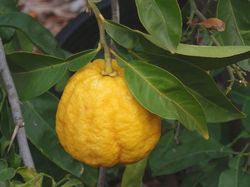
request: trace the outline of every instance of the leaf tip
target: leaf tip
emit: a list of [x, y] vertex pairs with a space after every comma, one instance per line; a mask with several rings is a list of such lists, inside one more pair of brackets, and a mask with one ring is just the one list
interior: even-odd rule
[[207, 131], [202, 134], [202, 135], [204, 139], [208, 140], [209, 139], [209, 135], [208, 131]]

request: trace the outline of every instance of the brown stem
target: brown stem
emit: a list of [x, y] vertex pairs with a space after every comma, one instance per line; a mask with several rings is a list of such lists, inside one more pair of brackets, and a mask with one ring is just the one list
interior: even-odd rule
[[24, 122], [19, 102], [20, 102], [17, 93], [9, 68], [7, 63], [1, 38], [0, 39], [0, 71], [7, 93], [13, 119], [16, 126], [16, 127], [12, 136], [12, 143], [15, 138], [16, 134], [17, 136], [17, 140], [21, 157], [25, 166], [31, 168], [35, 168], [34, 164], [28, 144], [24, 127]]

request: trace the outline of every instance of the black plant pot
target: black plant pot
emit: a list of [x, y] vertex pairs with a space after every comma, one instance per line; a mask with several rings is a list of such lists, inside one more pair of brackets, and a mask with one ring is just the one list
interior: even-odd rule
[[[88, 13], [84, 12], [71, 21], [70, 21], [68, 25], [62, 29], [56, 37], [63, 49], [64, 49], [73, 53], [92, 48], [94, 48], [98, 39], [99, 35], [98, 28], [96, 21], [93, 15]], [[143, 30], [143, 26], [140, 23], [137, 15], [136, 8], [134, 0], [120, 0], [120, 19], [121, 17], [120, 23], [135, 29]], [[111, 11], [110, 0], [103, 0], [98, 6], [100, 10], [106, 19], [111, 19]]]
[[[56, 37], [60, 44], [62, 48], [70, 52], [74, 53], [95, 47], [99, 37], [98, 28], [96, 21], [93, 14], [88, 13], [84, 12], [79, 15], [74, 19], [66, 26], [62, 30]], [[139, 29], [137, 30], [145, 31], [139, 20], [136, 9], [135, 0], [119, 0], [120, 8], [120, 23], [134, 29]], [[111, 0], [102, 0], [101, 3], [98, 3], [98, 7], [106, 19], [111, 19]], [[187, 2], [187, 0], [178, 0], [179, 4], [182, 9]]]

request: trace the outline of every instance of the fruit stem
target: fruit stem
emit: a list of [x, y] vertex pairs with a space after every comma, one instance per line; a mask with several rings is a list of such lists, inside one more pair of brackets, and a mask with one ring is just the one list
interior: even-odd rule
[[105, 37], [105, 33], [104, 22], [105, 20], [101, 13], [93, 1], [89, 0], [88, 0], [88, 4], [90, 8], [93, 12], [96, 18], [98, 25], [99, 28], [100, 42], [101, 45], [104, 50], [105, 65], [104, 69], [102, 73], [103, 75], [114, 76], [116, 75], [116, 72], [113, 70], [112, 65], [112, 61], [110, 51], [110, 49], [106, 41]]
[[100, 167], [99, 170], [99, 175], [98, 180], [97, 187], [104, 187], [105, 186], [106, 176], [106, 168], [102, 167]]

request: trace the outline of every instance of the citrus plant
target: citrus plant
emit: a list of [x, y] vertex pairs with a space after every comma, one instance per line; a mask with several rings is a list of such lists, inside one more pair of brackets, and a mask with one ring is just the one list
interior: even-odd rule
[[[16, 0], [0, 0], [0, 35], [3, 45], [0, 53], [1, 69], [0, 101], [0, 186], [36, 186], [40, 187], [73, 186], [117, 186], [126, 187], [153, 186], [168, 186], [171, 182], [176, 186], [187, 187], [248, 187], [250, 183], [250, 154], [249, 150], [250, 126], [250, 90], [249, 86], [250, 56], [250, 18], [248, 13], [250, 5], [248, 0], [235, 1], [231, 0], [201, 1], [190, 0], [185, 2], [173, 0], [134, 0], [138, 17], [142, 26], [142, 30], [136, 30], [125, 25], [106, 19], [98, 9], [98, 0], [88, 0], [88, 7], [97, 20], [99, 37], [95, 48], [73, 54], [62, 49], [52, 34], [34, 19], [19, 11]], [[98, 168], [102, 176], [98, 178]], [[17, 132], [17, 141], [13, 140]], [[15, 87], [11, 82], [13, 77]], [[102, 171], [106, 173], [105, 179]]]

